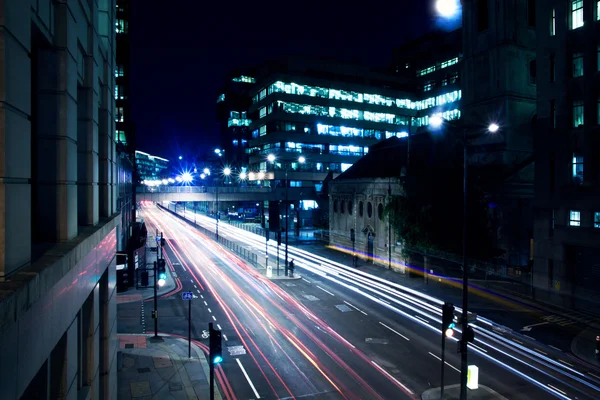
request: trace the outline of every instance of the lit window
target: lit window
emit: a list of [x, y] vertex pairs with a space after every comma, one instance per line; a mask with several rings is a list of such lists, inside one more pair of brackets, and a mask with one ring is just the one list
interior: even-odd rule
[[126, 135], [124, 131], [116, 131], [117, 141], [122, 143], [126, 143]]
[[583, 76], [584, 72], [583, 53], [579, 52], [575, 52], [574, 54], [573, 52], [573, 77], [578, 77]]
[[127, 34], [128, 32], [128, 21], [123, 20], [121, 19], [117, 19], [116, 22], [116, 33], [121, 34]]
[[123, 77], [124, 75], [124, 69], [123, 65], [117, 65], [117, 67], [115, 69], [115, 77]]
[[583, 15], [583, 0], [573, 0], [571, 3], [571, 29], [577, 29], [583, 26], [584, 22]]
[[570, 210], [569, 221], [569, 226], [574, 226], [579, 227], [581, 223], [581, 213], [580, 211]]
[[239, 143], [238, 139], [234, 139], [232, 142], [233, 146], [237, 146], [236, 147], [240, 144]]
[[550, 27], [550, 36], [555, 36], [556, 32], [556, 10], [554, 9], [551, 10]]
[[600, 212], [594, 212], [594, 228], [598, 229], [599, 227], [600, 229]]
[[266, 135], [267, 131], [267, 129], [266, 125], [264, 125], [259, 128], [259, 135], [262, 136]]
[[597, 8], [596, 20], [600, 20], [600, 0], [595, 2], [597, 3], [596, 9]]
[[122, 107], [116, 107], [115, 121], [118, 122], [124, 122], [124, 108]]
[[261, 109], [260, 107], [259, 114], [259, 118], [262, 118], [266, 116], [267, 112], [266, 107], [262, 107]]
[[217, 103], [225, 101], [225, 94], [220, 94], [217, 100]]
[[122, 100], [126, 98], [124, 91], [124, 88], [120, 85], [116, 85], [115, 88], [115, 99], [120, 100]]
[[573, 104], [573, 127], [576, 128], [584, 125], [584, 105], [583, 101], [575, 101]]
[[584, 163], [584, 159], [583, 157], [574, 155], [572, 161], [572, 176], [573, 182], [577, 185], [581, 185], [583, 182]]
[[232, 78], [233, 82], [251, 83], [255, 83], [255, 78], [247, 76], [245, 76], [241, 75], [243, 76]]
[[597, 46], [597, 70], [600, 71], [600, 42]]

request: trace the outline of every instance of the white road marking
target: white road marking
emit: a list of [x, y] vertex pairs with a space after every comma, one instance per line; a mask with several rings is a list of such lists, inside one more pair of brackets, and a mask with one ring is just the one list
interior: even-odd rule
[[[460, 373], [460, 370], [447, 362], [448, 361], [444, 361], [444, 363], [456, 371]], [[441, 358], [438, 356], [430, 352], [429, 353], [429, 354], [440, 361], [441, 361]]]
[[226, 342], [227, 340], [228, 342], [228, 339], [226, 335], [222, 335], [222, 336]]
[[382, 322], [378, 322], [382, 325], [393, 332], [400, 336], [406, 340], [409, 341], [410, 339], [387, 325]]
[[211, 309], [209, 307], [208, 309], [209, 313], [212, 313]]
[[532, 340], [536, 341], [536, 339], [532, 337], [527, 335], [522, 335]]
[[400, 382], [389, 373], [376, 363], [373, 361], [371, 361], [373, 365], [374, 365], [391, 379], [403, 388], [412, 395], [414, 392], [410, 390], [410, 389]]
[[301, 279], [305, 281], [310, 284], [311, 282], [312, 284], [312, 282], [302, 277]]
[[204, 298], [202, 294], [200, 297], [203, 298]]
[[561, 390], [550, 384], [548, 384], [546, 385], [553, 389], [561, 393], [566, 396], [567, 394], [567, 393]]
[[415, 318], [417, 318], [422, 321], [428, 324], [429, 324], [429, 321], [417, 315], [414, 315]]
[[513, 341], [514, 341], [522, 345], [523, 345], [523, 342], [520, 341], [516, 339], [513, 339]]
[[365, 315], [369, 315], [368, 314], [355, 306], [350, 303], [346, 301], [343, 302], [345, 303], [351, 307], [355, 309]]
[[194, 283], [194, 280], [192, 279], [190, 279], [190, 282]]
[[600, 376], [594, 374], [590, 372], [588, 372], [588, 374], [598, 379], [600, 379]]
[[534, 348], [534, 350], [542, 354], [547, 355], [547, 353], [543, 351], [536, 348]]
[[331, 295], [331, 296], [335, 296], [334, 294], [321, 287], [318, 284], [317, 286], [318, 288], [327, 293]]
[[194, 283], [194, 287], [197, 289], [196, 283], [195, 285]]
[[205, 300], [204, 302], [205, 306], [208, 306], [207, 302]]
[[[197, 292], [200, 293], [202, 292], [198, 289]], [[201, 295], [201, 297], [202, 297], [202, 296]]]
[[561, 359], [559, 359], [557, 360], [563, 363], [572, 367], [574, 367], [574, 365], [568, 362]]
[[221, 330], [222, 330], [221, 326], [219, 325], [221, 324], [217, 324], [218, 329]]
[[216, 317], [214, 316], [212, 316], [213, 320], [216, 321]]
[[551, 345], [548, 346], [558, 351], [562, 351], [561, 352], [563, 351], [561, 349]]
[[392, 304], [388, 301], [378, 298], [377, 299], [389, 305], [390, 305]]
[[485, 353], [487, 353], [487, 350], [484, 349], [472, 343], [469, 343], [469, 346], [471, 346]]
[[253, 391], [256, 398], [259, 399], [260, 397], [255, 387], [247, 373], [241, 362], [239, 358], [236, 358], [236, 360], [238, 364], [246, 379], [250, 386]]

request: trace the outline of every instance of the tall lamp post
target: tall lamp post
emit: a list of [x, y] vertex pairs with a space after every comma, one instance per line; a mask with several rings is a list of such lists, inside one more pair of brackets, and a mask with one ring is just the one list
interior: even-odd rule
[[[462, 128], [462, 137], [460, 141], [463, 148], [463, 229], [462, 248], [463, 252], [462, 301], [462, 314], [461, 318], [462, 332], [460, 343], [461, 363], [461, 377], [460, 382], [461, 386], [460, 397], [461, 400], [466, 400], [467, 394], [468, 360], [467, 356], [468, 342], [466, 335], [468, 324], [468, 275], [467, 238], [468, 208], [467, 204], [468, 186], [468, 179], [467, 128]], [[455, 129], [461, 129], [453, 123], [444, 119], [439, 116], [432, 116], [430, 119], [430, 126], [435, 129], [441, 128], [444, 124]], [[499, 128], [498, 124], [493, 123], [488, 126], [487, 131], [493, 133], [497, 132]]]
[[[289, 225], [289, 192], [288, 169], [288, 163], [285, 163], [285, 206], [286, 210], [285, 214], [286, 218], [285, 243], [285, 276], [288, 276], [288, 257]], [[274, 165], [276, 158], [275, 154], [269, 154], [267, 158], [270, 163]], [[300, 155], [297, 160], [300, 164], [304, 164], [306, 160], [304, 156]]]
[[[219, 205], [219, 189], [220, 179], [217, 180], [216, 195], [216, 239], [218, 242], [219, 238], [219, 222], [220, 218]], [[225, 182], [227, 180], [231, 173], [231, 168], [227, 167], [223, 169], [223, 174], [225, 178]]]

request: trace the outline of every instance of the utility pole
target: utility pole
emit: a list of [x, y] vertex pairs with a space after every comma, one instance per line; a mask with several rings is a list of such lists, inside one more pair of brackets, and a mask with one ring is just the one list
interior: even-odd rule
[[286, 162], [285, 173], [285, 205], [286, 213], [285, 211], [286, 219], [285, 244], [285, 276], [288, 277], [288, 247], [289, 225], [289, 196], [288, 167]]
[[[391, 252], [392, 254], [391, 245], [391, 214], [392, 213], [388, 212], [388, 269], [392, 269], [392, 260], [391, 262], [392, 257]], [[388, 189], [388, 204], [390, 204], [391, 200], [391, 177], [389, 178]]]
[[[154, 260], [154, 283], [153, 287], [154, 303], [154, 309], [153, 313], [154, 323], [154, 338], [157, 339], [158, 337], [158, 321], [157, 298], [157, 284], [158, 262]], [[157, 241], [157, 246], [160, 247], [159, 243]], [[158, 250], [157, 248], [157, 252], [158, 254]]]
[[467, 332], [468, 322], [468, 273], [467, 246], [467, 240], [468, 228], [467, 230], [468, 216], [467, 196], [468, 190], [468, 174], [467, 169], [468, 165], [467, 150], [467, 131], [463, 128], [463, 218], [463, 267], [462, 320], [462, 331], [460, 344], [461, 358], [461, 371], [460, 382], [461, 386], [460, 395], [460, 400], [467, 400], [468, 357], [467, 356], [468, 342], [465, 333]]

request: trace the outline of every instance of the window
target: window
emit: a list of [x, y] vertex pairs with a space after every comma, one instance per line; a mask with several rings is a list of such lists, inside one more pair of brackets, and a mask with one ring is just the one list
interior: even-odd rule
[[225, 94], [220, 94], [217, 100], [217, 103], [225, 101]]
[[367, 205], [367, 214], [368, 218], [371, 218], [373, 213], [373, 207], [371, 202], [368, 202]]
[[381, 202], [378, 206], [378, 216], [379, 220], [383, 220], [384, 210], [383, 204]]
[[574, 54], [573, 52], [573, 77], [578, 77], [583, 76], [584, 72], [583, 53], [579, 52], [575, 52]]
[[535, 11], [536, 13], [535, 5], [536, 1], [534, 0], [528, 0], [528, 26], [534, 28], [535, 28], [536, 24], [536, 18]]
[[584, 22], [583, 17], [583, 0], [572, 0], [571, 3], [571, 29], [577, 29], [583, 26]]
[[348, 213], [351, 214], [353, 213], [353, 203], [354, 202], [350, 201], [348, 203]]
[[596, 1], [596, 20], [600, 20], [600, 0], [598, 1]]
[[478, 31], [481, 32], [487, 29], [489, 25], [489, 19], [488, 0], [478, 0], [477, 5], [477, 21]]
[[128, 21], [126, 21], [122, 19], [117, 19], [116, 22], [116, 33], [119, 34], [127, 34], [128, 32]]
[[597, 46], [597, 70], [600, 71], [600, 42]]
[[345, 213], [345, 201], [341, 200], [343, 201], [340, 201], [340, 213], [343, 214]]
[[117, 140], [122, 143], [126, 143], [126, 135], [124, 131], [116, 131]]
[[536, 83], [536, 60], [531, 60], [529, 63], [529, 83], [535, 85]]
[[123, 65], [117, 65], [115, 69], [115, 77], [123, 77], [124, 75], [124, 69]]
[[334, 213], [337, 213], [338, 209], [338, 201], [336, 200], [334, 200], [333, 205], [333, 209]]
[[575, 101], [573, 104], [573, 127], [575, 128], [580, 127], [584, 125], [584, 105], [583, 101]]
[[364, 211], [364, 204], [361, 200], [359, 203], [359, 216], [362, 217], [363, 217]]
[[569, 219], [569, 226], [574, 226], [579, 227], [581, 223], [580, 216], [581, 218], [581, 212], [579, 211], [574, 210], [570, 210]]
[[124, 122], [124, 108], [122, 107], [116, 107], [115, 121], [118, 122]]
[[555, 36], [556, 32], [556, 11], [553, 7], [553, 9], [551, 9], [550, 26], [550, 36]]
[[120, 100], [126, 99], [123, 86], [119, 85], [116, 85], [115, 88], [115, 99]]
[[550, 116], [551, 120], [552, 128], [556, 128], [556, 102], [553, 98], [551, 101], [550, 99]]
[[[600, 212], [594, 212], [594, 216], [593, 221], [595, 230], [600, 228]], [[600, 2], [599, 3], [600, 5]]]
[[549, 64], [549, 74], [550, 82], [555, 82], [555, 55], [553, 54], [550, 55]]
[[581, 185], [583, 182], [584, 162], [584, 158], [580, 156], [573, 155], [572, 164], [572, 174], [573, 182], [577, 185]]

